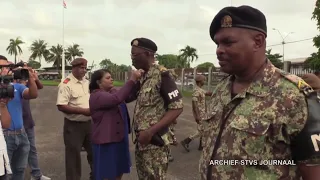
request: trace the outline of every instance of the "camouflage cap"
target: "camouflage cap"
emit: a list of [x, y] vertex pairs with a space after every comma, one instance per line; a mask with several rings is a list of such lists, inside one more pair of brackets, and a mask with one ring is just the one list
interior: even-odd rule
[[83, 58], [78, 58], [74, 59], [71, 63], [72, 68], [73, 67], [80, 66], [87, 66], [87, 60]]

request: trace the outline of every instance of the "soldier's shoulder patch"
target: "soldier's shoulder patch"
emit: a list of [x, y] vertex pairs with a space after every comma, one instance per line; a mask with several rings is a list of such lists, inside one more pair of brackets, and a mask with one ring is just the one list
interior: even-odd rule
[[70, 78], [66, 78], [63, 82], [65, 84], [67, 84], [70, 80]]
[[306, 88], [311, 88], [311, 86], [306, 83], [303, 79], [296, 75], [292, 74], [289, 73], [279, 69], [276, 69], [276, 71], [280, 73], [280, 75], [284, 77], [287, 80], [291, 82], [297, 86], [299, 88], [297, 89], [304, 90]]
[[159, 65], [159, 68], [160, 72], [164, 72], [167, 71], [167, 68], [163, 67], [165, 66]]

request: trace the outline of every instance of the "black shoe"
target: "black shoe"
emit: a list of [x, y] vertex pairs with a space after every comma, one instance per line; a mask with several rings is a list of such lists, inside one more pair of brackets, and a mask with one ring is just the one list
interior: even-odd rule
[[189, 144], [192, 140], [189, 138], [187, 138], [180, 142], [181, 144], [187, 152], [190, 152], [189, 148]]
[[201, 151], [203, 150], [202, 141], [202, 137], [200, 137], [198, 150]]
[[170, 161], [168, 162], [173, 162], [174, 160], [173, 156], [170, 154], [169, 155], [168, 160]]

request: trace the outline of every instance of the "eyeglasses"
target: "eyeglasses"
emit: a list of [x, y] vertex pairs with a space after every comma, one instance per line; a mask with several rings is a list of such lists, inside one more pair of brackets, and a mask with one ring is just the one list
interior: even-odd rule
[[131, 57], [135, 57], [145, 53], [146, 52], [142, 52], [140, 53], [131, 53], [130, 55]]

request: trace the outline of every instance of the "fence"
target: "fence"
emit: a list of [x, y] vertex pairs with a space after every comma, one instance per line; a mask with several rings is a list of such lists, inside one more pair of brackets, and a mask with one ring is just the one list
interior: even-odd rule
[[[178, 77], [176, 80], [176, 83], [181, 91], [192, 91], [195, 84], [194, 83], [194, 79], [197, 74], [201, 74], [207, 77], [207, 80], [203, 88], [209, 91], [213, 90], [213, 89], [222, 78], [227, 76], [228, 75], [220, 71], [220, 68], [213, 68], [209, 67], [211, 68], [188, 68], [176, 69], [172, 69]], [[305, 67], [303, 63], [292, 63], [288, 61], [286, 61], [285, 60], [283, 69], [286, 71], [296, 75], [301, 76], [307, 73], [311, 73], [315, 72], [315, 69]], [[130, 76], [130, 72], [119, 72], [113, 75], [113, 79], [117, 81], [126, 81], [129, 76]]]

